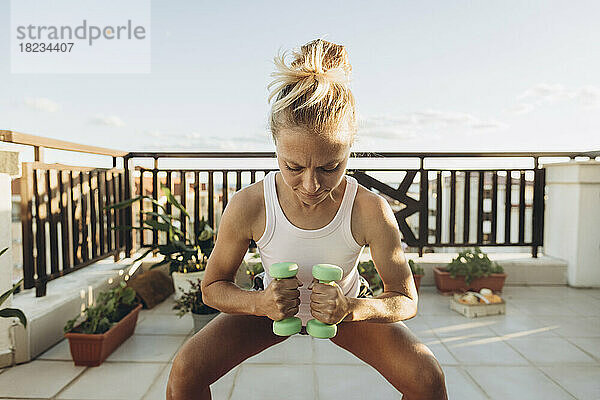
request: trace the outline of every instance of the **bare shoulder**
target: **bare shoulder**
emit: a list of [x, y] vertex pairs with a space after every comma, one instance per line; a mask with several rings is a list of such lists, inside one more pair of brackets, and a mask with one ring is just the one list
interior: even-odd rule
[[383, 227], [393, 225], [397, 224], [393, 211], [385, 198], [377, 193], [371, 191], [359, 184], [358, 186], [352, 214], [352, 230], [353, 234], [359, 245], [368, 245], [371, 240], [376, 236], [377, 232], [381, 232]]
[[245, 187], [237, 191], [234, 195], [237, 204], [236, 208], [238, 209], [236, 213], [238, 217], [239, 228], [247, 232], [248, 238], [256, 240], [255, 230], [262, 220], [264, 225], [264, 215], [265, 211], [263, 189], [263, 181], [261, 180]]

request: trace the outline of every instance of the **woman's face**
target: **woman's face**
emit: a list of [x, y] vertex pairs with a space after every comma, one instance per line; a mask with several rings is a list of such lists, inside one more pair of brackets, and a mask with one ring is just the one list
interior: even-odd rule
[[291, 188], [300, 201], [308, 205], [315, 205], [326, 199], [332, 191], [339, 186], [344, 176], [347, 162], [350, 154], [350, 145], [333, 143], [323, 138], [297, 131], [282, 130], [277, 137], [276, 149], [278, 162], [284, 182]]

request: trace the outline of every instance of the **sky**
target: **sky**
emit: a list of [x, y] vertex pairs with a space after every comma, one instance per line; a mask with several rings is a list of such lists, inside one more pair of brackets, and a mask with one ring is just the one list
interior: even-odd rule
[[353, 151], [600, 151], [600, 1], [303, 1], [299, 3], [267, 1], [151, 1], [151, 73], [140, 74], [11, 74], [9, 53], [10, 1], [0, 0], [0, 128], [121, 150], [222, 151], [274, 151], [267, 125], [269, 107], [267, 87], [278, 50], [292, 49], [318, 37], [346, 46], [353, 69], [351, 87], [357, 102], [359, 130]]

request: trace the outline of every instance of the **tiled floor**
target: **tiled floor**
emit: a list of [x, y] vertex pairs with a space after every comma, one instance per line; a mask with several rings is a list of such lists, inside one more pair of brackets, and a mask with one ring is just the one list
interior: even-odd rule
[[[406, 323], [436, 355], [444, 370], [450, 399], [593, 399], [600, 400], [600, 290], [578, 289], [563, 287], [506, 287], [503, 295], [507, 302], [507, 315], [468, 319], [450, 310], [448, 304], [449, 298], [436, 294], [434, 287], [425, 287], [421, 290], [419, 315]], [[72, 364], [67, 341], [62, 341], [31, 362], [2, 370], [0, 374], [0, 399], [7, 399], [163, 399], [172, 360], [181, 345], [190, 337], [193, 327], [191, 314], [179, 319], [170, 308], [173, 302], [172, 298], [151, 310], [142, 310], [134, 335], [124, 343], [99, 367], [77, 367]], [[213, 399], [249, 400], [254, 399], [400, 399], [401, 395], [373, 368], [329, 341], [298, 335], [247, 360], [212, 385]]]

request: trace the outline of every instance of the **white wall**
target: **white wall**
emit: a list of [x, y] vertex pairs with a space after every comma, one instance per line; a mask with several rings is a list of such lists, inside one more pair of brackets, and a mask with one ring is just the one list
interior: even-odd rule
[[570, 286], [592, 287], [600, 287], [600, 162], [592, 161], [574, 162], [547, 165], [546, 182], [546, 199], [544, 239], [544, 246], [545, 254], [566, 260], [568, 264], [568, 282]]

